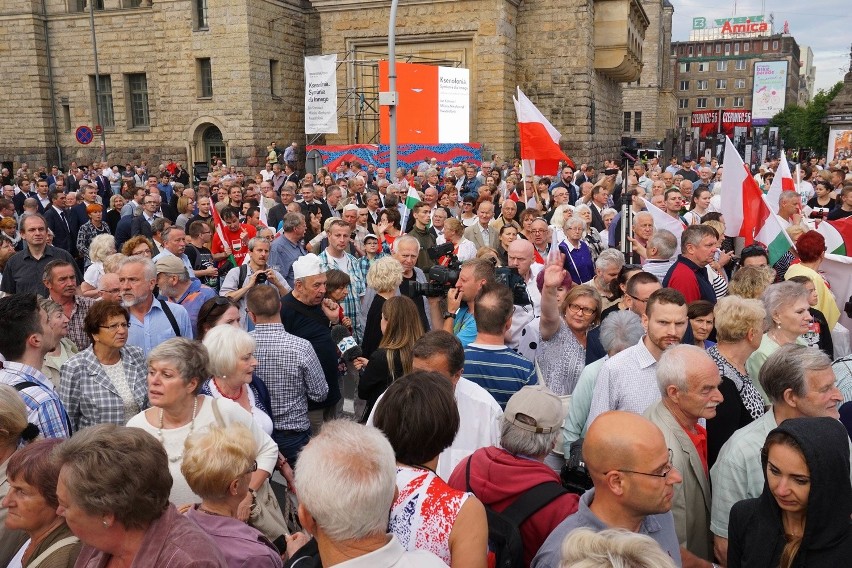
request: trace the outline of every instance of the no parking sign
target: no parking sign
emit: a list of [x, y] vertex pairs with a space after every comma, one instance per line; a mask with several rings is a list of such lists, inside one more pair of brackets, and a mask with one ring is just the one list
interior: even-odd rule
[[93, 132], [91, 128], [87, 126], [81, 126], [76, 129], [75, 133], [75, 137], [78, 142], [85, 145], [90, 144], [93, 140], [94, 136]]

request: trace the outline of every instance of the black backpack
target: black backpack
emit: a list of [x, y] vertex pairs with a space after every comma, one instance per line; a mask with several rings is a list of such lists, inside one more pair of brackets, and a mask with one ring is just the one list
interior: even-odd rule
[[[514, 502], [501, 512], [497, 512], [485, 504], [488, 527], [488, 555], [494, 557], [494, 568], [524, 568], [524, 547], [520, 527], [528, 518], [560, 496], [569, 493], [557, 482], [551, 481], [542, 483], [531, 488], [517, 497]], [[470, 469], [473, 456], [469, 456], [466, 468], [466, 487], [468, 492], [473, 493], [470, 483]]]

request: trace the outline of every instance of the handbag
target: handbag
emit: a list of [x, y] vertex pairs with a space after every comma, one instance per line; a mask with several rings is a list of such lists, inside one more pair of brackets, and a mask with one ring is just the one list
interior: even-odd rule
[[[291, 534], [280, 505], [270, 485], [268, 478], [256, 491], [249, 490], [252, 495], [252, 503], [248, 524], [259, 531], [271, 541], [281, 551], [286, 550], [286, 542], [285, 537]], [[217, 424], [221, 427], [226, 427], [218, 406], [217, 398], [212, 398], [212, 410]]]

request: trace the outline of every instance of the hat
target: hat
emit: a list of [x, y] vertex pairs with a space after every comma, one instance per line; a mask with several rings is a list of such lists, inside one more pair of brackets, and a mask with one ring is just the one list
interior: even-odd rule
[[368, 239], [372, 239], [378, 241], [378, 237], [374, 234], [373, 233], [369, 233], [364, 237], [364, 241], [365, 243]]
[[[547, 434], [553, 432], [562, 426], [566, 415], [560, 398], [544, 385], [535, 385], [533, 386], [525, 386], [518, 391], [509, 399], [504, 412], [504, 418], [510, 423], [517, 427], [530, 432]], [[522, 421], [517, 418], [521, 415], [527, 418]]]
[[181, 259], [174, 255], [167, 254], [160, 257], [155, 264], [157, 274], [163, 273], [180, 275], [182, 274], [186, 274], [187, 270]]
[[295, 281], [296, 280], [321, 274], [326, 271], [322, 269], [319, 257], [313, 253], [309, 253], [299, 258], [293, 263], [292, 267]]

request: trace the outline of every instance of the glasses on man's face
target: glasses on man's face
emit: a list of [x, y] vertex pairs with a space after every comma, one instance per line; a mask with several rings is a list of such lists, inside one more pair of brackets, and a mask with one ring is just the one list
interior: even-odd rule
[[127, 322], [120, 322], [105, 326], [106, 325], [98, 326], [102, 329], [108, 330], [113, 333], [117, 332], [120, 329], [128, 329], [129, 325]]
[[646, 303], [648, 302], [648, 298], [644, 299], [641, 299], [628, 293], [626, 295], [633, 299], [635, 301], [642, 303]]
[[634, 471], [635, 470], [618, 469], [617, 471], [624, 473], [630, 473], [661, 478], [666, 478], [670, 472], [674, 469], [673, 460], [673, 451], [670, 449], [668, 449], [668, 462], [663, 468], [660, 473], [653, 473]]
[[568, 309], [575, 314], [581, 314], [585, 316], [591, 316], [595, 314], [596, 310], [591, 308], [586, 307], [575, 304], [568, 304]]

